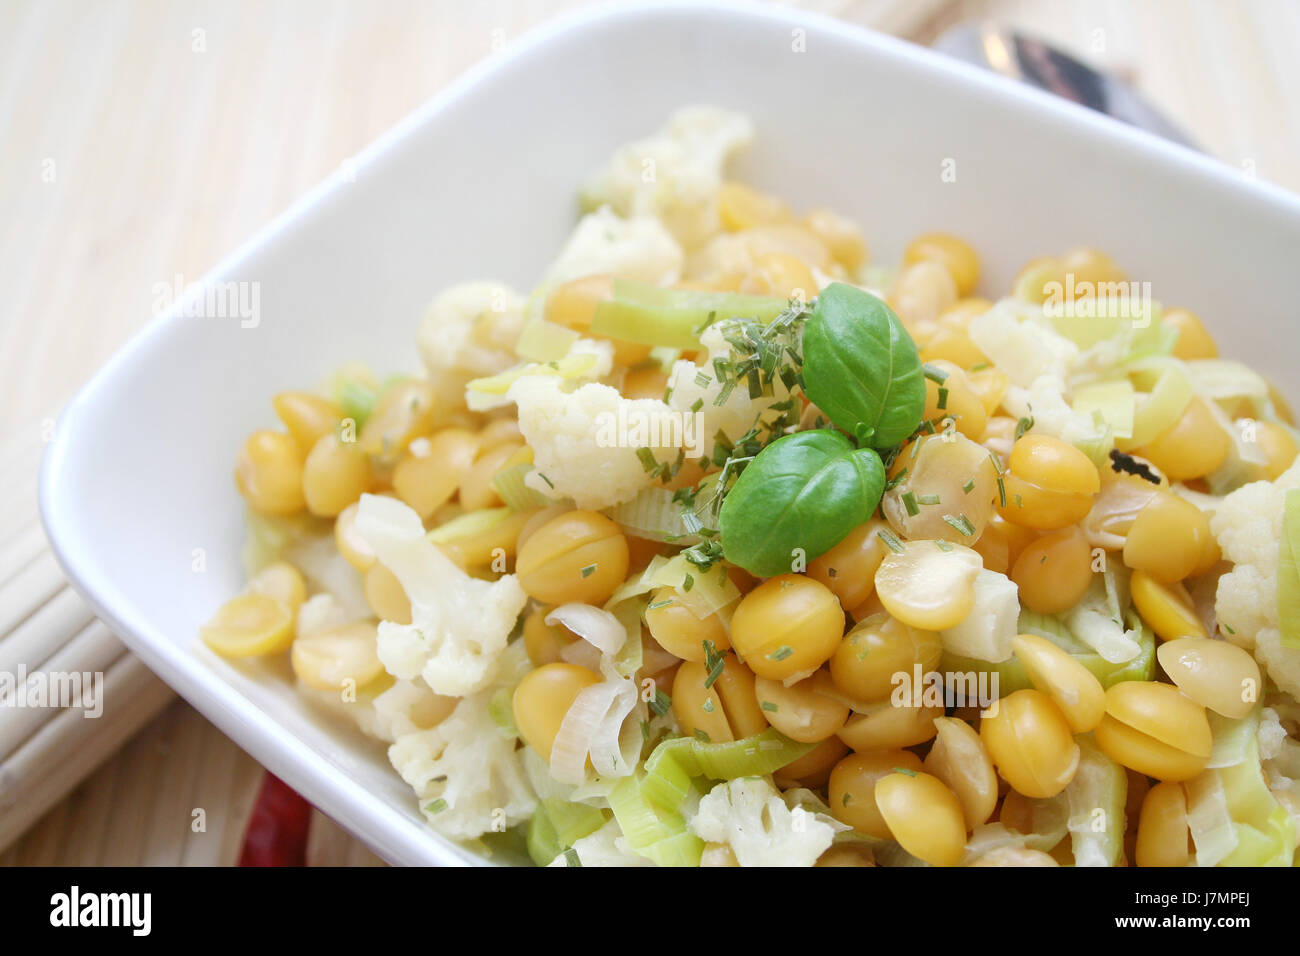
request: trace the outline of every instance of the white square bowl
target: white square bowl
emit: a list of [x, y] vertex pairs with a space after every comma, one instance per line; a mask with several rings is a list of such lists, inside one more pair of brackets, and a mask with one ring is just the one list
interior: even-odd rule
[[[432, 832], [380, 748], [319, 718], [280, 675], [230, 665], [195, 650], [197, 626], [241, 586], [242, 506], [230, 476], [235, 452], [250, 428], [270, 423], [269, 396], [314, 382], [345, 361], [364, 361], [379, 370], [415, 368], [415, 326], [432, 294], [469, 278], [495, 278], [530, 288], [575, 221], [577, 187], [615, 146], [653, 130], [678, 106], [702, 101], [747, 111], [758, 124], [758, 143], [736, 173], [805, 207], [824, 203], [861, 221], [879, 259], [895, 259], [908, 235], [939, 227], [969, 237], [986, 257], [986, 287], [1000, 290], [1027, 259], [1084, 242], [1106, 248], [1136, 276], [1151, 281], [1154, 298], [1200, 311], [1226, 348], [1284, 382], [1300, 360], [1291, 283], [1300, 254], [1300, 201], [1204, 157], [913, 46], [810, 13], [709, 3], [661, 3], [591, 11], [539, 32], [463, 77], [361, 155], [349, 176], [325, 183], [215, 269], [205, 282], [257, 282], [261, 322], [185, 317], [179, 309], [151, 324], [105, 366], [67, 407], [45, 461], [41, 487], [45, 527], [67, 574], [100, 615], [150, 667], [245, 749], [390, 861], [411, 864], [472, 864], [475, 856]], [[203, 549], [207, 570], [195, 573], [195, 549]]]

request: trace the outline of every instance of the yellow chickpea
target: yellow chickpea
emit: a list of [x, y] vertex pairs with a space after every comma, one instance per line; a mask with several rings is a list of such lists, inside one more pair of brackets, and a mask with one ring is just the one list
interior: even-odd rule
[[410, 602], [398, 578], [385, 566], [376, 562], [365, 573], [363, 580], [363, 590], [368, 603], [375, 615], [381, 619], [404, 625], [410, 624], [412, 619]]
[[459, 482], [459, 501], [465, 509], [471, 511], [500, 505], [502, 500], [492, 481], [500, 471], [517, 463], [528, 455], [526, 446], [516, 443], [503, 443], [479, 453], [478, 457], [464, 473]]
[[854, 705], [862, 708], [851, 714], [847, 722], [836, 734], [853, 750], [860, 753], [874, 750], [903, 748], [922, 744], [936, 735], [935, 719], [944, 715], [943, 706], [915, 705], [910, 702], [897, 707], [892, 700], [887, 699], [870, 705]]
[[818, 789], [827, 786], [833, 767], [850, 752], [848, 746], [835, 735], [823, 741], [807, 754], [776, 771], [774, 775], [778, 784], [784, 787], [795, 785]]
[[645, 613], [645, 621], [654, 640], [668, 652], [686, 661], [700, 662], [706, 659], [704, 642], [709, 641], [715, 650], [722, 651], [731, 647], [725, 624], [716, 611], [701, 619], [681, 600], [681, 596], [674, 587], [660, 587], [653, 592]]
[[336, 519], [334, 529], [335, 544], [340, 553], [354, 568], [364, 573], [375, 563], [375, 555], [370, 546], [355, 530], [355, 522], [360, 503], [354, 503], [345, 508]]
[[981, 719], [980, 735], [1001, 774], [1018, 793], [1031, 798], [1050, 798], [1061, 792], [1072, 779], [1079, 764], [1080, 752], [1065, 717], [1047, 695], [1039, 691], [1026, 689], [1014, 692], [998, 701], [995, 712]]
[[1273, 422], [1261, 421], [1255, 424], [1256, 433], [1255, 437], [1266, 460], [1265, 464], [1260, 468], [1260, 477], [1265, 480], [1274, 481], [1290, 467], [1300, 453], [1300, 447], [1290, 432], [1280, 425]]
[[818, 283], [808, 266], [796, 257], [787, 253], [768, 253], [756, 258], [751, 270], [740, 284], [739, 291], [743, 293], [763, 295], [807, 301], [817, 294]]
[[1036, 533], [1033, 529], [1010, 523], [995, 513], [986, 526], [984, 532], [972, 547], [981, 557], [985, 569], [1009, 575], [1024, 548], [1036, 539]]
[[1138, 513], [1127, 533], [1123, 551], [1124, 562], [1128, 567], [1145, 572], [1160, 583], [1171, 584], [1180, 581], [1195, 571], [1213, 540], [1208, 519], [1203, 512], [1189, 501], [1169, 491], [1160, 490]]
[[428, 439], [418, 439], [412, 442], [407, 453], [398, 463], [392, 475], [393, 491], [426, 521], [442, 506], [451, 500], [461, 482], [471, 469], [478, 447], [478, 439], [471, 431], [459, 428], [448, 428], [437, 432]]
[[742, 739], [762, 732], [768, 725], [765, 714], [756, 699], [754, 674], [731, 654], [726, 654], [721, 672], [711, 675], [703, 663], [684, 662], [677, 670], [672, 687], [672, 709], [679, 725], [685, 734], [705, 737], [709, 742], [718, 743]]
[[718, 191], [718, 212], [723, 226], [727, 231], [736, 232], [760, 226], [786, 223], [793, 217], [787, 204], [777, 198], [766, 195], [742, 183], [729, 181], [722, 184]]
[[966, 375], [957, 364], [938, 358], [929, 364], [946, 376], [942, 384], [930, 378], [925, 379], [927, 395], [924, 419], [932, 421], [952, 418], [957, 430], [973, 441], [978, 441], [983, 437], [987, 423], [987, 414], [982, 400], [970, 385]]
[[962, 308], [960, 301], [940, 318], [940, 325], [928, 339], [920, 354], [922, 361], [928, 363], [945, 360], [964, 370], [987, 362], [987, 358], [974, 343], [965, 328], [947, 324], [947, 316], [952, 314], [953, 310]]
[[528, 673], [517, 686], [513, 698], [512, 706], [515, 722], [525, 742], [549, 763], [553, 746], [565, 716], [581, 691], [599, 682], [600, 678], [590, 670], [573, 664], [556, 662], [546, 664]]
[[630, 399], [641, 399], [662, 400], [666, 392], [668, 379], [667, 374], [657, 366], [645, 366], [629, 370], [624, 380], [621, 392], [624, 397]]
[[303, 461], [298, 445], [290, 435], [269, 430], [259, 430], [250, 435], [237, 456], [235, 471], [236, 485], [250, 507], [257, 512], [270, 515], [286, 515], [295, 513], [303, 509], [305, 502], [302, 485]]
[[1163, 670], [1185, 696], [1200, 705], [1232, 719], [1242, 719], [1252, 711], [1262, 691], [1262, 676], [1256, 660], [1245, 650], [1224, 640], [1192, 637], [1184, 637], [1162, 644], [1157, 650], [1157, 657]]
[[411, 379], [393, 384], [383, 393], [361, 431], [357, 442], [363, 452], [385, 464], [394, 464], [407, 449], [411, 441], [430, 432], [433, 427], [436, 409], [432, 387], [428, 382]]
[[834, 259], [853, 275], [867, 262], [867, 247], [860, 229], [852, 222], [827, 209], [816, 209], [809, 213], [803, 221], [805, 226], [826, 245]]
[[873, 518], [852, 531], [837, 545], [808, 564], [807, 575], [823, 584], [834, 593], [843, 608], [855, 608], [868, 598], [874, 590], [874, 577], [887, 549], [878, 534], [889, 525], [881, 518]]
[[628, 544], [617, 524], [598, 512], [574, 510], [555, 517], [532, 533], [519, 548], [516, 567], [519, 583], [529, 595], [543, 602], [556, 605], [575, 602], [601, 605], [626, 578], [629, 559]]
[[1191, 600], [1181, 582], [1167, 585], [1157, 581], [1146, 573], [1139, 570], [1133, 573], [1130, 580], [1130, 590], [1133, 603], [1142, 619], [1162, 641], [1170, 641], [1185, 637], [1207, 637], [1205, 628], [1197, 616]]
[[907, 247], [904, 253], [904, 263], [909, 265], [921, 262], [936, 262], [945, 268], [952, 277], [958, 295], [964, 297], [971, 295], [979, 281], [980, 263], [978, 255], [969, 243], [953, 235], [941, 233], [929, 233], [916, 238]]
[[1113, 685], [1107, 692], [1106, 713], [1095, 732], [1097, 744], [1110, 758], [1120, 764], [1160, 780], [1180, 781], [1189, 779], [1202, 771], [1208, 763], [1212, 747], [1212, 736], [1204, 708], [1184, 695], [1172, 685], [1148, 681], [1125, 681]]
[[1173, 347], [1173, 355], [1177, 358], [1185, 360], [1210, 359], [1218, 356], [1219, 352], [1216, 344], [1197, 315], [1190, 310], [1182, 308], [1173, 308], [1165, 311], [1161, 317], [1162, 324], [1177, 330], [1178, 334]]
[[844, 843], [831, 846], [818, 859], [814, 866], [819, 868], [836, 867], [871, 867], [876, 865], [871, 847], [861, 844]]
[[843, 634], [845, 615], [832, 590], [812, 578], [794, 574], [784, 574], [767, 580], [743, 597], [737, 607], [731, 622], [731, 643], [740, 657], [757, 675], [777, 680], [810, 673], [831, 657]]
[[1147, 459], [1172, 482], [1187, 481], [1207, 475], [1222, 465], [1231, 451], [1232, 441], [1201, 398], [1195, 397], [1189, 403], [1178, 422], [1161, 435], [1135, 452]]
[[890, 300], [898, 316], [912, 335], [926, 341], [936, 330], [939, 317], [958, 301], [957, 287], [951, 273], [940, 263], [928, 259], [904, 267], [897, 279]]
[[1090, 512], [1094, 496], [1100, 491], [1100, 478], [1097, 469], [1084, 453], [1057, 438], [1030, 433], [1023, 436], [1014, 443], [1003, 480], [1007, 501], [999, 510], [1002, 516], [1012, 523], [1041, 530], [1055, 530], [1079, 522]]
[[1076, 660], [1055, 644], [1037, 635], [1022, 634], [1013, 639], [1013, 649], [1016, 657], [1022, 664], [1035, 688], [1048, 696], [1059, 709], [1074, 734], [1086, 733], [1094, 729], [1104, 716], [1106, 703], [1105, 691], [1095, 676]]
[[303, 491], [308, 510], [318, 516], [335, 517], [351, 504], [356, 503], [371, 483], [371, 469], [369, 460], [354, 442], [344, 442], [331, 432], [320, 439], [307, 457], [303, 467]]
[[1021, 605], [1041, 614], [1056, 614], [1073, 607], [1087, 591], [1092, 579], [1092, 552], [1086, 537], [1076, 524], [1044, 535], [1024, 547], [1013, 566], [1009, 577], [1018, 585]]
[[894, 676], [901, 673], [912, 675], [915, 665], [920, 663], [923, 673], [931, 671], [938, 663], [943, 648], [937, 632], [913, 628], [884, 613], [862, 620], [841, 641], [830, 661], [830, 674], [836, 686], [848, 697], [863, 702], [873, 702], [888, 697], [894, 689]]
[[849, 755], [837, 763], [831, 773], [828, 794], [831, 813], [839, 821], [868, 836], [889, 840], [892, 836], [876, 804], [875, 789], [880, 780], [900, 769], [916, 773], [922, 771], [922, 761], [911, 751], [896, 749]]
[[1135, 848], [1135, 864], [1140, 867], [1181, 867], [1191, 864], [1190, 842], [1190, 829], [1188, 824], [1186, 795], [1180, 783], [1166, 781], [1151, 787], [1142, 803]]
[[1014, 297], [1030, 303], [1040, 304], [1046, 300], [1051, 283], [1064, 283], [1065, 275], [1065, 267], [1061, 260], [1053, 257], [1042, 257], [1032, 260], [1023, 267], [1013, 281], [1011, 293]]
[[304, 456], [312, 449], [319, 439], [334, 431], [342, 417], [342, 411], [336, 402], [311, 393], [290, 391], [278, 394], [273, 398], [272, 403], [277, 416], [283, 422]]
[[[1098, 293], [1095, 287], [1098, 283], [1127, 281], [1127, 275], [1105, 252], [1089, 247], [1076, 247], [1065, 254], [1060, 261], [1065, 271], [1074, 275], [1076, 290], [1076, 297]], [[1088, 283], [1094, 287], [1091, 291], [1082, 283]]]
[[967, 830], [988, 821], [996, 806], [998, 797], [998, 781], [991, 756], [976, 730], [963, 720], [953, 717], [940, 717], [935, 720], [937, 734], [934, 742], [924, 761], [924, 770], [939, 779], [955, 793], [962, 807]]
[[790, 686], [765, 678], [756, 678], [755, 693], [761, 709], [769, 723], [786, 736], [798, 742], [813, 743], [831, 738], [844, 724], [849, 714], [849, 706], [837, 698], [828, 673], [820, 669], [816, 674]]
[[878, 781], [875, 790], [876, 802], [881, 816], [893, 838], [908, 852], [926, 862], [936, 866], [956, 866], [965, 856], [966, 829], [962, 807], [957, 797], [938, 778], [923, 772], [892, 772]]
[[557, 624], [547, 624], [545, 618], [554, 609], [547, 606], [539, 606], [530, 611], [525, 618], [523, 629], [523, 636], [526, 651], [531, 662], [537, 667], [561, 661], [563, 649], [580, 639], [565, 627]]

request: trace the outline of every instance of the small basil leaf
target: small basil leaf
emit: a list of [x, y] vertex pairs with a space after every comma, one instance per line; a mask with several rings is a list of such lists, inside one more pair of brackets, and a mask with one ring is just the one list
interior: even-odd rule
[[786, 435], [765, 447], [745, 469], [724, 498], [719, 517], [722, 545], [727, 559], [758, 576], [767, 577], [791, 572], [799, 548], [808, 562], [835, 546], [853, 529], [870, 518], [882, 496], [885, 479], [882, 461], [874, 450], [856, 448], [845, 436], [829, 428]]
[[870, 293], [842, 283], [833, 283], [821, 291], [803, 332], [803, 372], [807, 396], [841, 429], [872, 448], [889, 448], [907, 438], [920, 423], [924, 413], [926, 392], [922, 366], [915, 344], [889, 306]]

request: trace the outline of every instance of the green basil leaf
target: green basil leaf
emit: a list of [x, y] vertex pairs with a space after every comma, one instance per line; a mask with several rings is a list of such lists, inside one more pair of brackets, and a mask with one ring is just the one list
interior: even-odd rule
[[884, 490], [884, 467], [878, 454], [870, 449], [858, 449], [843, 434], [827, 428], [786, 435], [765, 447], [745, 469], [724, 498], [719, 517], [722, 545], [727, 559], [758, 576], [767, 577], [791, 572], [799, 548], [808, 562], [835, 546], [854, 528], [866, 521], [876, 509]]
[[806, 394], [838, 428], [856, 437], [860, 443], [877, 449], [892, 447], [907, 438], [920, 423], [924, 413], [926, 394], [922, 365], [915, 344], [891, 309], [872, 294], [842, 283], [834, 283], [822, 290], [803, 332], [803, 370]]

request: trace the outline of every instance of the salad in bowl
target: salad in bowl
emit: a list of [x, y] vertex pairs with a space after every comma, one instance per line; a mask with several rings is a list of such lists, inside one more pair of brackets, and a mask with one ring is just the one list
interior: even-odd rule
[[490, 854], [522, 850], [538, 865], [944, 866], [1293, 865], [1300, 821], [1300, 445], [1287, 402], [1263, 376], [1220, 352], [1196, 313], [1161, 303], [1101, 251], [1082, 246], [1028, 262], [1009, 289], [986, 288], [973, 244], [945, 232], [917, 235], [897, 263], [873, 261], [860, 227], [829, 208], [801, 210], [727, 176], [728, 163], [755, 135], [746, 116], [698, 105], [616, 152], [582, 190], [583, 217], [533, 290], [474, 280], [438, 293], [415, 331], [425, 375], [393, 378], [351, 365], [311, 388], [295, 382], [270, 399], [278, 427], [252, 431], [235, 456], [235, 481], [248, 507], [247, 584], [200, 630], [205, 645], [227, 658], [284, 658], [302, 695], [382, 744], [432, 829]]

